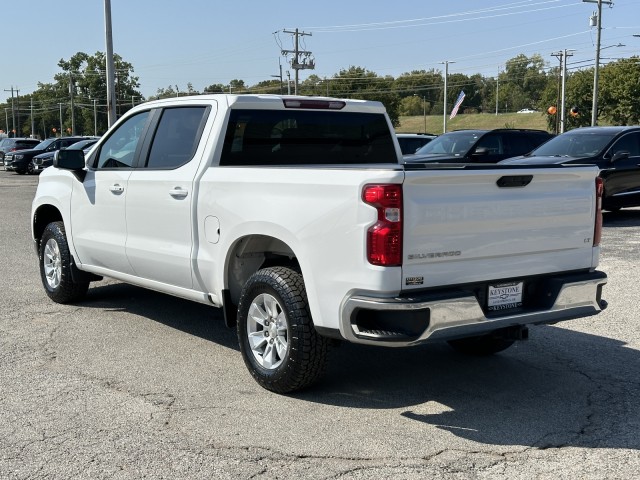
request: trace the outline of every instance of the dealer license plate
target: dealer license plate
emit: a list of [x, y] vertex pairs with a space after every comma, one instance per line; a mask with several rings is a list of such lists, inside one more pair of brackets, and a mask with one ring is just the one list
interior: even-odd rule
[[489, 285], [488, 290], [487, 304], [488, 310], [493, 311], [503, 310], [520, 307], [522, 306], [523, 288], [524, 282], [513, 282], [494, 285]]

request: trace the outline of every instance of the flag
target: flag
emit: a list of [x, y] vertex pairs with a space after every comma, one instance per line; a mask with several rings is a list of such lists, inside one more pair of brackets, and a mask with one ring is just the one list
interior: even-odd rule
[[465, 95], [464, 91], [461, 91], [452, 110], [450, 115], [450, 119], [452, 119], [457, 115], [459, 107], [460, 107], [465, 97]]

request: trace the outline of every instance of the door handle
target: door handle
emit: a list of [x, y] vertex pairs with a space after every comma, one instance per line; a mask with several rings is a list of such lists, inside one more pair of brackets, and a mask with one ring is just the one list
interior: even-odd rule
[[123, 192], [125, 188], [118, 184], [115, 184], [111, 186], [110, 185], [109, 189], [112, 193], [117, 194], [119, 194]]
[[188, 194], [188, 190], [184, 190], [180, 187], [176, 187], [169, 191], [169, 192], [172, 197], [177, 198], [185, 198]]

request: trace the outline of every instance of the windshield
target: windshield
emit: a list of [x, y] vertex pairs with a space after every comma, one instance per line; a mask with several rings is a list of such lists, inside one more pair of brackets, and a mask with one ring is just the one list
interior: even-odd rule
[[56, 140], [57, 139], [48, 139], [43, 141], [34, 147], [33, 148], [37, 150], [44, 150]]
[[445, 155], [464, 156], [477, 141], [484, 132], [472, 131], [462, 131], [458, 132], [452, 132], [440, 135], [414, 153], [417, 155], [430, 154]]
[[584, 133], [576, 131], [562, 134], [550, 140], [531, 152], [530, 156], [547, 156], [570, 157], [594, 157], [604, 150], [611, 140], [615, 137], [616, 133], [607, 133], [603, 132], [591, 133]]

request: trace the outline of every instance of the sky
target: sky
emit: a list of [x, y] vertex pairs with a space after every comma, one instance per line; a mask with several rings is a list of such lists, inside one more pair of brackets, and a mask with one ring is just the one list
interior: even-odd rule
[[[540, 54], [550, 66], [558, 66], [558, 59], [551, 54], [566, 49], [574, 50], [568, 61], [568, 69], [594, 65], [597, 29], [589, 26], [589, 18], [597, 9], [597, 5], [579, 0], [452, 0], [444, 1], [384, 0], [325, 0], [311, 3], [298, 0], [223, 2], [207, 0], [183, 0], [177, 3], [154, 0], [111, 0], [112, 27], [114, 52], [133, 65], [143, 95], [147, 97], [168, 86], [185, 92], [188, 82], [199, 92], [212, 83], [227, 84], [236, 78], [251, 86], [279, 74], [279, 64], [294, 77], [294, 72], [280, 50], [294, 50], [293, 35], [284, 32], [297, 29], [309, 34], [301, 38], [301, 48], [312, 53], [316, 69], [299, 71], [301, 82], [311, 74], [329, 78], [350, 66], [363, 67], [379, 75], [397, 76], [413, 70], [444, 70], [443, 62], [449, 62], [449, 72], [495, 76], [508, 60], [519, 54]], [[27, 16], [23, 6], [3, 7], [2, 37], [4, 45], [0, 75], [0, 103], [10, 99], [12, 87], [25, 94], [36, 91], [39, 82], [50, 83], [60, 70], [57, 63], [81, 51], [90, 54], [105, 50], [104, 0], [64, 0], [53, 5], [50, 1], [31, 0]], [[615, 0], [612, 6], [603, 5], [601, 55], [603, 63], [640, 54], [640, 26], [640, 0]], [[14, 8], [20, 10], [19, 21], [11, 21], [5, 14]]]

